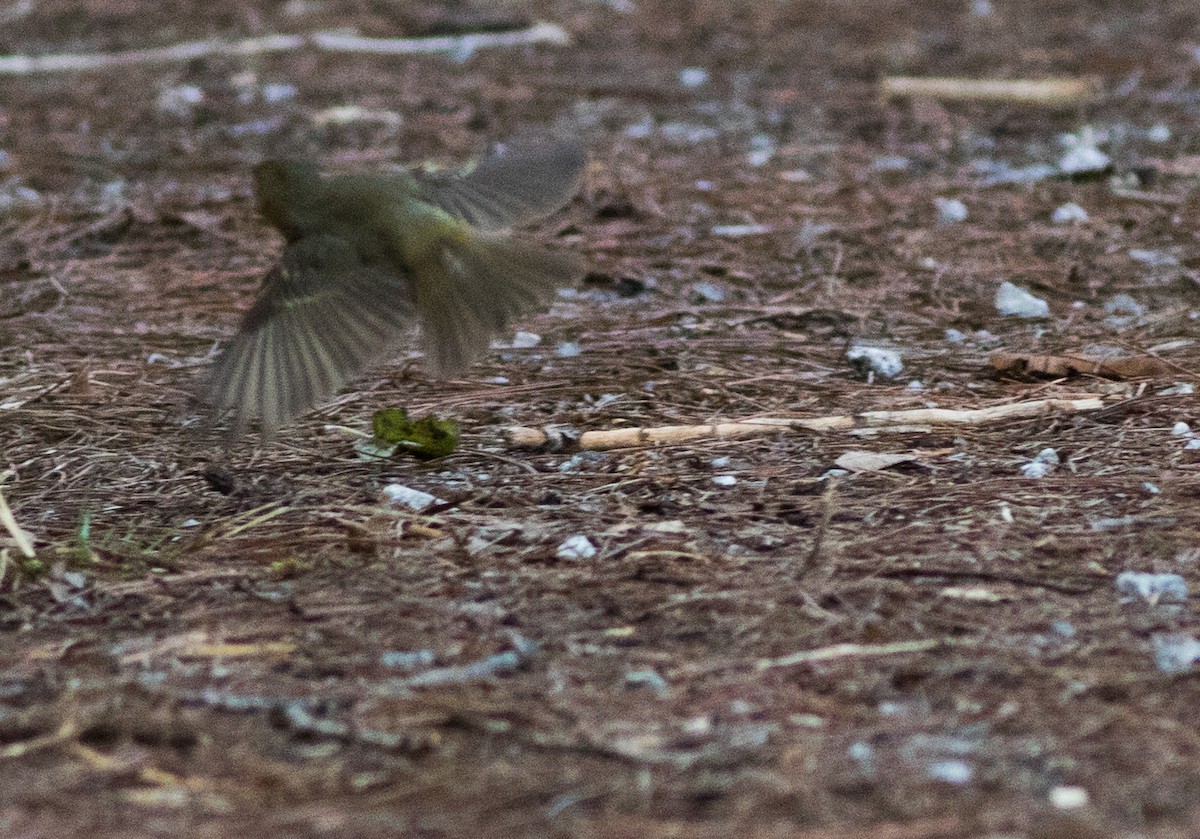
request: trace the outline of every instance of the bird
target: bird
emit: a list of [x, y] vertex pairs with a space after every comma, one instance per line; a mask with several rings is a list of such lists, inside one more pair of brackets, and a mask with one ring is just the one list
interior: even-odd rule
[[216, 359], [207, 385], [207, 400], [216, 415], [231, 414], [230, 436], [237, 437], [255, 420], [264, 438], [330, 397], [367, 367], [393, 353], [416, 325], [430, 372], [442, 376], [464, 372], [514, 320], [545, 305], [558, 289], [574, 282], [584, 273], [582, 259], [512, 231], [557, 211], [572, 198], [588, 158], [576, 143], [558, 140], [495, 153], [460, 171], [428, 171], [418, 168], [386, 173], [325, 175], [312, 162], [271, 159], [252, 170], [258, 210], [286, 241], [279, 262], [265, 274], [256, 300], [245, 313], [235, 336]]

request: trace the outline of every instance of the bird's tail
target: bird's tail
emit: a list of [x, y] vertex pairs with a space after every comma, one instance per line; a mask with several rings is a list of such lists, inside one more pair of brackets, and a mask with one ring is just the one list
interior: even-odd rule
[[412, 295], [429, 367], [436, 374], [451, 374], [462, 370], [487, 351], [493, 338], [519, 316], [538, 309], [552, 297], [558, 288], [571, 284], [584, 273], [581, 259], [511, 235], [474, 230], [467, 236], [444, 240], [434, 255], [411, 270]]

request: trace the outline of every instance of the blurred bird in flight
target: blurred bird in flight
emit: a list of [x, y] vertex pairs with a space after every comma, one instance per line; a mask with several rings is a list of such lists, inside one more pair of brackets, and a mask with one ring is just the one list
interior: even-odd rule
[[548, 143], [481, 159], [474, 167], [458, 173], [420, 171], [326, 176], [306, 162], [269, 160], [254, 168], [255, 190], [260, 212], [287, 240], [280, 264], [266, 274], [258, 299], [243, 318], [238, 333], [216, 361], [207, 393], [215, 411], [232, 413], [231, 433], [238, 434], [255, 419], [265, 436], [331, 396], [372, 362], [388, 357], [413, 325], [419, 326], [429, 369], [440, 376], [460, 372], [487, 350], [493, 338], [518, 318], [543, 306], [557, 290], [582, 275], [582, 261], [511, 232], [511, 228], [531, 223], [559, 209], [572, 197], [587, 157], [576, 144]]

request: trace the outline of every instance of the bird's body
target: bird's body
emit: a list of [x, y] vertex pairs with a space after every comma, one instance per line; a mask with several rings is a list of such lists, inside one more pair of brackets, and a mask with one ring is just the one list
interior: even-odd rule
[[530, 152], [489, 158], [462, 175], [403, 172], [374, 175], [323, 176], [311, 163], [267, 161], [254, 169], [259, 212], [287, 241], [281, 265], [266, 276], [260, 297], [244, 318], [239, 333], [215, 365], [209, 399], [218, 410], [233, 410], [235, 430], [257, 418], [266, 433], [334, 394], [345, 381], [394, 348], [411, 324], [420, 326], [429, 366], [437, 373], [459, 372], [486, 350], [492, 338], [518, 316], [538, 308], [557, 288], [572, 282], [581, 272], [578, 260], [509, 233], [509, 228], [548, 215], [569, 199], [586, 158], [576, 146], [561, 143]]

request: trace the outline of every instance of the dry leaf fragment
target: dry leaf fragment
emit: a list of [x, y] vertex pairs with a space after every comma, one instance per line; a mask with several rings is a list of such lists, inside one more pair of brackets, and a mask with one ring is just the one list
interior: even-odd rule
[[1057, 377], [1067, 377], [1079, 375], [1089, 375], [1120, 379], [1153, 377], [1170, 373], [1173, 369], [1166, 361], [1150, 356], [1134, 356], [1104, 357], [1080, 354], [1062, 355], [1042, 355], [1000, 352], [992, 355], [990, 361], [994, 369], [1001, 373]]

